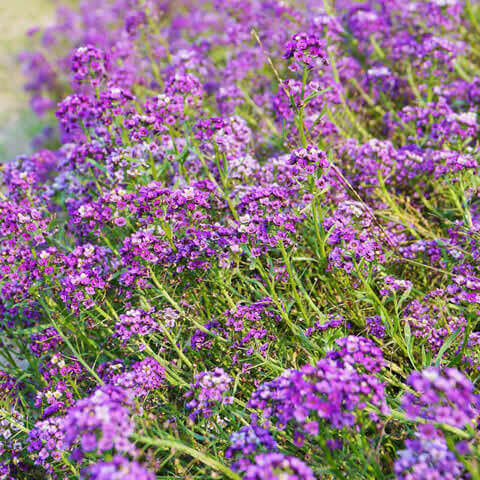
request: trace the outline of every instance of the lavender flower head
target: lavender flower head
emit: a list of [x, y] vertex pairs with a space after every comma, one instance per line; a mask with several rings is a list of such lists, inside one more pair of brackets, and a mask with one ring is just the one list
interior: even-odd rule
[[303, 65], [309, 69], [313, 69], [319, 63], [326, 65], [327, 61], [326, 45], [325, 40], [321, 39], [317, 34], [302, 32], [300, 33], [294, 34], [285, 46], [285, 51], [284, 58], [289, 59], [294, 58], [295, 62], [289, 67], [293, 71], [299, 71]]
[[130, 454], [135, 457], [136, 453], [135, 446], [129, 441], [129, 437], [134, 431], [135, 426], [131, 417], [134, 407], [132, 392], [116, 386], [104, 385], [96, 390], [91, 396], [78, 401], [69, 410], [66, 415], [63, 427], [67, 447], [79, 446], [75, 452], [77, 458], [81, 459], [84, 453], [96, 451], [100, 453], [113, 450]]
[[230, 387], [232, 379], [222, 368], [215, 368], [214, 370], [201, 372], [195, 376], [195, 381], [192, 385], [190, 391], [185, 394], [185, 398], [193, 398], [186, 403], [186, 408], [193, 411], [189, 415], [190, 420], [195, 420], [199, 415], [205, 418], [212, 416], [214, 407], [218, 406], [227, 405], [233, 403], [233, 397], [226, 395]]
[[313, 145], [308, 145], [304, 148], [299, 148], [294, 150], [291, 155], [288, 163], [293, 166], [292, 173], [296, 175], [302, 174], [313, 175], [317, 170], [326, 169], [331, 165], [325, 153]]
[[230, 436], [230, 445], [225, 452], [225, 458], [231, 458], [239, 453], [242, 457], [246, 457], [260, 450], [271, 451], [277, 450], [277, 444], [269, 431], [264, 428], [257, 425], [248, 425], [243, 427], [238, 431], [234, 433]]
[[374, 405], [382, 412], [388, 411], [385, 399], [384, 385], [374, 376], [359, 372], [349, 364], [343, 365], [331, 359], [322, 359], [315, 366], [307, 365], [298, 370], [288, 370], [275, 380], [262, 384], [252, 395], [249, 402], [249, 407], [261, 410], [264, 416], [274, 422], [277, 428], [284, 429], [289, 424], [295, 429], [296, 444], [302, 444], [305, 434], [315, 436], [319, 434], [320, 423], [325, 423], [331, 427], [339, 429], [356, 424], [358, 415], [367, 407], [367, 403]]
[[408, 417], [414, 419], [418, 417], [460, 428], [473, 423], [479, 416], [479, 396], [474, 393], [474, 385], [462, 373], [453, 368], [442, 369], [434, 367], [429, 367], [420, 372], [413, 372], [408, 379], [408, 383], [418, 394], [408, 393], [403, 397], [402, 404]]
[[278, 453], [264, 453], [256, 456], [253, 463], [247, 466], [243, 478], [245, 480], [316, 480], [312, 470], [304, 462], [297, 458]]
[[112, 384], [132, 391], [137, 396], [144, 396], [151, 391], [159, 388], [165, 384], [165, 368], [159, 364], [156, 360], [150, 357], [148, 357], [143, 360], [134, 364], [133, 365], [131, 370], [115, 376], [112, 380]]
[[351, 365], [360, 370], [365, 370], [369, 373], [375, 373], [380, 371], [383, 367], [385, 363], [383, 359], [383, 355], [381, 349], [375, 345], [373, 341], [364, 337], [358, 337], [350, 334], [349, 336], [337, 339], [335, 343], [340, 349], [328, 353], [326, 357], [337, 361], [344, 365]]
[[48, 472], [53, 472], [53, 462], [60, 460], [62, 454], [65, 450], [65, 435], [63, 429], [63, 417], [59, 417], [38, 421], [29, 433], [27, 443], [27, 449], [36, 465], [41, 466]]
[[78, 47], [72, 56], [71, 69], [74, 75], [74, 80], [79, 83], [89, 78], [93, 86], [98, 86], [102, 79], [106, 77], [108, 68], [108, 60], [104, 51], [92, 45]]
[[115, 326], [116, 331], [114, 335], [122, 340], [124, 344], [132, 337], [148, 335], [159, 329], [159, 325], [154, 317], [154, 309], [150, 309], [149, 311], [145, 311], [142, 309], [131, 309], [119, 316], [119, 319]]
[[54, 351], [58, 345], [62, 343], [63, 341], [54, 327], [49, 327], [41, 331], [32, 335], [30, 344], [29, 346], [31, 351], [36, 357], [40, 357], [43, 354], [50, 351]]
[[453, 452], [449, 451], [444, 438], [430, 440], [407, 440], [406, 443], [407, 448], [400, 452], [399, 456], [395, 462], [394, 468], [397, 480], [459, 480], [465, 478], [463, 465], [456, 458]]
[[147, 470], [136, 461], [132, 461], [120, 455], [115, 455], [111, 461], [95, 463], [82, 471], [80, 477], [81, 480], [155, 480], [155, 475]]

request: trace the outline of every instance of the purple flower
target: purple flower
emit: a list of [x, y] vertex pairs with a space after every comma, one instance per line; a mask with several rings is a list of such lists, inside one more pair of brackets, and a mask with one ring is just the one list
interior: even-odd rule
[[412, 373], [408, 379], [408, 383], [417, 393], [406, 393], [403, 398], [402, 405], [408, 417], [414, 419], [418, 417], [459, 428], [463, 428], [468, 425], [473, 425], [477, 421], [479, 414], [480, 399], [474, 392], [474, 385], [462, 373], [453, 368], [442, 369], [434, 367], [429, 367], [420, 372], [416, 371]]
[[74, 79], [78, 84], [87, 79], [89, 79], [93, 86], [98, 86], [103, 79], [106, 76], [108, 68], [108, 61], [105, 52], [98, 48], [92, 45], [86, 45], [76, 49], [72, 57], [71, 64], [71, 69], [74, 75]]
[[147, 470], [141, 465], [135, 461], [133, 461], [119, 455], [115, 455], [111, 461], [99, 462], [88, 467], [82, 470], [80, 476], [81, 480], [155, 480], [155, 475]]
[[145, 396], [149, 392], [165, 385], [165, 368], [158, 363], [155, 359], [148, 357], [143, 360], [133, 364], [131, 370], [120, 374], [113, 377], [111, 381], [112, 384], [129, 390], [134, 392], [135, 396]]
[[359, 370], [365, 369], [369, 373], [375, 373], [380, 371], [385, 365], [382, 352], [380, 348], [376, 346], [374, 342], [367, 338], [350, 335], [347, 337], [340, 338], [335, 341], [336, 345], [340, 349], [332, 351], [327, 354], [327, 358], [333, 359], [337, 361], [342, 365], [350, 365]]
[[27, 450], [33, 454], [35, 464], [44, 467], [47, 472], [53, 472], [53, 462], [59, 461], [67, 446], [65, 442], [65, 434], [63, 430], [64, 420], [61, 416], [60, 417], [38, 421], [31, 430], [28, 435], [27, 446]]
[[406, 450], [400, 451], [399, 456], [395, 462], [394, 468], [396, 476], [399, 480], [459, 480], [465, 478], [463, 464], [457, 460], [453, 452], [449, 451], [445, 441], [443, 438], [432, 440], [406, 440]]
[[316, 480], [312, 471], [304, 462], [297, 458], [278, 453], [264, 453], [258, 455], [254, 458], [253, 462], [244, 467], [243, 480]]
[[115, 336], [120, 338], [123, 342], [125, 344], [130, 338], [138, 336], [140, 337], [148, 335], [159, 330], [160, 326], [158, 322], [155, 318], [155, 313], [154, 309], [150, 309], [148, 312], [141, 309], [132, 309], [119, 316], [119, 320], [115, 326]]
[[195, 376], [195, 381], [191, 386], [190, 390], [185, 395], [186, 399], [190, 399], [186, 404], [186, 408], [193, 411], [189, 415], [190, 419], [194, 420], [199, 416], [206, 418], [212, 416], [214, 409], [224, 405], [232, 404], [234, 397], [227, 395], [232, 379], [222, 368], [215, 368], [214, 370], [201, 372]]
[[310, 69], [314, 68], [316, 64], [327, 65], [326, 41], [314, 33], [301, 32], [293, 35], [290, 40], [285, 46], [285, 51], [284, 58], [289, 59], [293, 58], [294, 62], [290, 68], [294, 71], [300, 70], [303, 65]]
[[264, 428], [257, 425], [249, 425], [243, 427], [238, 431], [234, 433], [230, 436], [230, 445], [225, 452], [225, 458], [231, 458], [237, 456], [246, 457], [254, 453], [258, 453], [260, 451], [273, 451], [277, 450], [277, 446], [276, 442], [269, 432], [269, 431]]
[[104, 385], [96, 390], [93, 394], [86, 398], [78, 400], [68, 411], [62, 424], [62, 429], [64, 437], [64, 442], [68, 448], [77, 447], [79, 453], [94, 451], [100, 453], [112, 450], [136, 456], [136, 449], [129, 439], [135, 428], [132, 418], [134, 410], [134, 405], [131, 392], [120, 387], [109, 385]]
[[384, 385], [374, 376], [364, 373], [355, 369], [354, 364], [328, 359], [322, 359], [315, 366], [307, 365], [298, 370], [288, 370], [275, 380], [262, 384], [252, 395], [248, 405], [252, 408], [258, 409], [280, 429], [284, 429], [287, 425], [291, 425], [296, 431], [316, 434], [318, 430], [312, 422], [316, 422], [317, 426], [324, 423], [336, 429], [356, 425], [358, 415], [366, 408], [367, 402], [375, 406], [382, 412], [388, 411], [385, 401]]
[[59, 344], [63, 343], [63, 341], [54, 327], [49, 327], [37, 333], [36, 333], [31, 336], [31, 341], [29, 346], [31, 351], [36, 357], [40, 357], [47, 352], [54, 351]]

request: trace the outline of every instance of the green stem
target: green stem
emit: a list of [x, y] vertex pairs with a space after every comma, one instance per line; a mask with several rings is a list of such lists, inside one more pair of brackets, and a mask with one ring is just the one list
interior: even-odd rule
[[241, 480], [241, 477], [235, 473], [226, 466], [213, 458], [195, 449], [177, 441], [154, 438], [133, 434], [132, 439], [140, 443], [161, 449], [170, 450], [176, 450], [191, 456], [192, 458], [196, 459], [213, 469], [224, 474], [228, 478], [235, 480]]
[[289, 280], [293, 293], [294, 297], [307, 325], [310, 325], [309, 318], [304, 305], [301, 299], [297, 289], [297, 282], [300, 283], [297, 278], [296, 274], [293, 270], [284, 245], [282, 241], [280, 241], [279, 244], [282, 254], [289, 276]]

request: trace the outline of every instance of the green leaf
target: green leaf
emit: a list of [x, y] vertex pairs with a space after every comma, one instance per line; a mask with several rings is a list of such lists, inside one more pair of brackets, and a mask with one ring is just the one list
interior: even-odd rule
[[460, 333], [461, 331], [460, 327], [452, 334], [451, 334], [443, 344], [439, 351], [435, 360], [435, 366], [438, 367], [443, 357], [446, 352], [451, 346]]

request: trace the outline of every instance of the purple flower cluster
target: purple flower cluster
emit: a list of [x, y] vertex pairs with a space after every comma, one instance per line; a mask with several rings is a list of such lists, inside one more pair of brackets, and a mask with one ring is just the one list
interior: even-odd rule
[[2, 162], [0, 197], [0, 317], [2, 321], [0, 388], [0, 478], [125, 479], [242, 477], [246, 479], [314, 480], [314, 474], [350, 478], [467, 478], [479, 465], [477, 374], [480, 370], [478, 314], [480, 302], [479, 63], [479, 1], [469, 0], [351, 0], [290, 2], [267, 0], [83, 0], [59, 7], [54, 25], [29, 32], [37, 51], [21, 54], [32, 107], [46, 127], [33, 139], [34, 153]]
[[68, 410], [62, 425], [65, 446], [69, 448], [75, 447], [75, 458], [79, 460], [88, 452], [103, 452], [112, 451], [126, 453], [136, 456], [136, 449], [129, 439], [134, 430], [134, 424], [131, 418], [134, 410], [134, 405], [132, 395], [129, 391], [119, 387], [110, 385], [106, 385], [99, 388], [91, 395], [78, 401]]
[[400, 480], [457, 480], [466, 478], [463, 465], [456, 458], [454, 453], [448, 449], [446, 442], [442, 439], [426, 440], [416, 439], [406, 441], [406, 449], [399, 452], [399, 456], [395, 463], [395, 470], [396, 478]]
[[47, 472], [53, 472], [53, 467], [52, 463], [59, 460], [64, 452], [66, 447], [65, 440], [65, 434], [63, 428], [63, 419], [59, 417], [39, 421], [34, 426], [29, 433], [27, 443], [27, 449], [31, 456], [35, 464], [44, 467]]
[[347, 330], [351, 328], [351, 324], [341, 315], [330, 315], [324, 322], [318, 321], [315, 322], [313, 327], [306, 328], [305, 335], [308, 337], [320, 332], [325, 332], [330, 330], [334, 331], [341, 328], [347, 329]]
[[[398, 114], [398, 120], [392, 121], [386, 120], [393, 135], [405, 128], [405, 125], [411, 126], [413, 139], [424, 138], [428, 146], [441, 146], [447, 141], [453, 143], [475, 137], [478, 131], [476, 112], [472, 111], [458, 113], [452, 110], [445, 100], [441, 99], [439, 102], [423, 107], [404, 107]], [[434, 121], [431, 120], [433, 116]]]
[[294, 166], [293, 173], [296, 174], [300, 172], [309, 175], [313, 175], [318, 170], [327, 169], [330, 165], [325, 153], [321, 151], [313, 145], [307, 145], [306, 147], [297, 149], [292, 152], [289, 163]]
[[36, 357], [40, 357], [47, 352], [55, 351], [59, 344], [63, 342], [57, 331], [52, 327], [48, 327], [40, 332], [33, 334], [30, 342], [29, 347], [31, 351]]
[[359, 370], [364, 370], [369, 373], [377, 373], [383, 368], [385, 364], [382, 351], [372, 340], [364, 337], [359, 337], [352, 335], [346, 337], [340, 338], [335, 341], [337, 349], [332, 351], [328, 352], [326, 358], [333, 359], [343, 366], [349, 365]]
[[326, 44], [325, 40], [314, 33], [308, 33], [302, 32], [292, 36], [291, 40], [286, 43], [285, 48], [284, 58], [289, 59], [293, 58], [295, 62], [290, 67], [293, 71], [297, 71], [301, 66], [305, 65], [306, 68], [313, 68], [320, 63], [324, 65], [327, 63]]
[[26, 441], [21, 435], [21, 430], [26, 427], [24, 426], [25, 420], [22, 415], [16, 410], [12, 409], [9, 413], [11, 419], [13, 419], [13, 423], [10, 419], [4, 419], [0, 420], [0, 478], [6, 478], [4, 479], [14, 478], [17, 467], [21, 462], [22, 452], [24, 452], [26, 448]]
[[248, 305], [238, 305], [235, 310], [229, 310], [223, 313], [222, 323], [224, 324], [228, 337], [231, 342], [231, 348], [236, 352], [232, 359], [233, 363], [237, 363], [237, 357], [243, 353], [247, 356], [251, 356], [255, 350], [262, 354], [266, 351], [270, 344], [276, 337], [268, 330], [273, 330], [271, 324], [280, 321], [279, 316], [271, 310], [271, 299], [267, 297]]
[[230, 436], [230, 445], [225, 452], [225, 458], [231, 458], [238, 455], [242, 457], [246, 457], [254, 453], [257, 453], [262, 450], [265, 451], [273, 451], [277, 450], [277, 443], [269, 432], [269, 431], [264, 428], [257, 425], [249, 425], [243, 427], [239, 430]]
[[85, 45], [77, 49], [72, 56], [71, 67], [76, 82], [80, 83], [88, 78], [93, 86], [98, 86], [104, 77], [106, 77], [108, 68], [108, 60], [106, 54], [100, 49], [92, 45]]
[[145, 396], [149, 392], [165, 385], [165, 368], [152, 358], [148, 357], [143, 360], [135, 363], [134, 363], [129, 371], [120, 374], [115, 376], [111, 379], [111, 384], [122, 387], [138, 396]]
[[478, 395], [474, 393], [474, 385], [460, 372], [453, 368], [440, 369], [435, 367], [429, 367], [420, 372], [414, 371], [408, 379], [408, 383], [416, 393], [406, 393], [402, 401], [402, 405], [408, 416], [413, 419], [419, 417], [426, 420], [460, 428], [474, 424], [478, 418], [480, 405]]
[[148, 471], [136, 461], [132, 461], [127, 458], [120, 455], [115, 455], [111, 461], [105, 462], [100, 462], [92, 465], [83, 470], [82, 470], [80, 478], [83, 480], [154, 480], [155, 478], [154, 474]]
[[324, 230], [328, 232], [328, 244], [332, 247], [329, 256], [329, 268], [341, 268], [348, 273], [352, 272], [360, 262], [377, 263], [382, 264], [385, 260], [385, 256], [383, 244], [380, 240], [382, 233], [378, 232], [371, 213], [366, 206], [358, 202], [347, 201], [339, 205], [335, 212], [324, 220], [323, 225]]
[[[262, 384], [250, 398], [249, 406], [259, 410], [279, 428], [284, 429], [290, 424], [298, 434], [298, 443], [303, 443], [304, 434], [317, 436], [322, 422], [336, 429], [355, 425], [360, 413], [370, 404], [382, 412], [386, 412], [385, 393], [383, 384], [373, 375], [364, 373], [354, 368], [354, 364], [366, 365], [374, 370], [380, 366], [378, 359], [373, 360], [364, 356], [357, 344], [351, 342], [354, 347], [350, 357], [352, 364], [348, 360], [344, 363], [328, 358], [322, 359], [315, 366], [307, 365], [298, 370], [288, 370], [275, 380]], [[348, 339], [342, 343], [349, 345]]]
[[14, 395], [16, 390], [19, 386], [16, 378], [0, 369], [0, 397], [3, 398], [12, 395]]
[[201, 372], [195, 376], [195, 381], [191, 386], [190, 390], [185, 394], [185, 398], [189, 399], [186, 405], [187, 410], [191, 411], [189, 418], [194, 420], [199, 416], [204, 418], [208, 418], [212, 416], [215, 408], [233, 403], [233, 397], [228, 395], [232, 379], [221, 367], [214, 370]]
[[279, 453], [264, 453], [256, 456], [252, 464], [248, 465], [245, 469], [243, 478], [246, 480], [316, 480], [313, 472], [305, 463], [296, 457], [292, 457]]
[[154, 309], [151, 309], [147, 312], [141, 309], [132, 309], [127, 311], [123, 314], [119, 315], [119, 319], [115, 327], [115, 336], [121, 339], [124, 343], [133, 337], [140, 337], [148, 335], [159, 329], [159, 323], [154, 319], [155, 314]]

